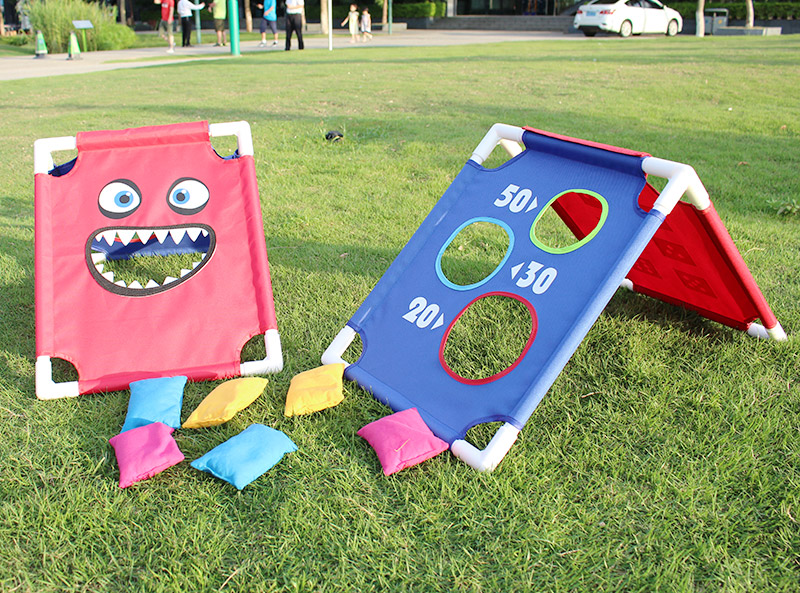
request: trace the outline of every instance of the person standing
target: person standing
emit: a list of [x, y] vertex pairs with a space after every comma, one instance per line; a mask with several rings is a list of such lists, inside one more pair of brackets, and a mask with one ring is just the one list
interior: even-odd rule
[[217, 39], [215, 46], [222, 46], [226, 45], [225, 38], [225, 30], [227, 15], [227, 0], [215, 0], [209, 4], [209, 9], [211, 10], [214, 21], [214, 26]]
[[352, 44], [356, 43], [358, 35], [359, 19], [359, 14], [357, 4], [351, 4], [349, 10], [348, 16], [342, 21], [341, 26], [348, 24], [349, 30], [351, 37], [350, 43]]
[[278, 45], [278, 39], [276, 7], [276, 0], [265, 0], [263, 4], [257, 4], [258, 9], [263, 9], [263, 17], [260, 24], [261, 40], [260, 46], [263, 47], [267, 45], [266, 38], [266, 32], [268, 25], [271, 30], [274, 38], [272, 43], [273, 47]]
[[167, 53], [174, 53], [174, 14], [175, 0], [161, 0], [161, 20], [159, 24], [159, 32], [162, 38], [168, 41], [168, 46]]
[[178, 0], [177, 9], [177, 13], [181, 20], [182, 38], [182, 47], [191, 47], [192, 15], [192, 10], [201, 10], [205, 7], [205, 3], [196, 4], [189, 0]]
[[362, 12], [360, 24], [361, 31], [362, 37], [362, 41], [366, 42], [374, 37], [371, 32], [371, 16], [367, 7], [365, 7]]
[[291, 49], [291, 41], [292, 33], [296, 32], [298, 40], [298, 49], [303, 51], [304, 47], [302, 32], [302, 17], [304, 6], [304, 0], [286, 0], [286, 41], [285, 50], [288, 51]]

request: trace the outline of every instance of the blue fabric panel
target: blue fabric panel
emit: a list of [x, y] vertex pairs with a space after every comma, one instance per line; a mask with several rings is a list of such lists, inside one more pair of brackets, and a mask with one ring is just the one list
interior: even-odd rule
[[[437, 436], [451, 443], [476, 424], [500, 419], [521, 428], [587, 332], [661, 221], [657, 216], [649, 216], [638, 207], [637, 198], [645, 183], [640, 158], [525, 132], [526, 151], [496, 169], [487, 170], [469, 160], [465, 166], [350, 321], [349, 325], [360, 333], [363, 343], [362, 357], [344, 372], [396, 411], [415, 406]], [[530, 303], [536, 311], [539, 327], [534, 342], [518, 366], [509, 373], [485, 384], [469, 385], [450, 376], [440, 364], [439, 350], [445, 331], [459, 312], [478, 296], [498, 292], [511, 293]], [[457, 229], [470, 219], [500, 220], [513, 234], [511, 252], [496, 274], [476, 287], [455, 289], [443, 283], [436, 269], [437, 257]], [[608, 203], [608, 218], [592, 240], [573, 251], [556, 255], [537, 246], [530, 239], [531, 225], [550, 199], [568, 190], [587, 190], [602, 196]], [[518, 285], [530, 261], [558, 271], [549, 289], [539, 294]], [[510, 184], [531, 190], [539, 205], [514, 212], [495, 203]], [[435, 306], [437, 323], [415, 322], [405, 318], [415, 300]]]
[[138, 241], [132, 241], [125, 245], [119, 240], [110, 245], [104, 241], [93, 240], [91, 246], [92, 252], [105, 253], [107, 260], [118, 260], [129, 259], [136, 256], [155, 256], [178, 255], [192, 253], [204, 253], [208, 251], [210, 244], [210, 236], [199, 235], [194, 242], [187, 233], [177, 244], [169, 234], [161, 244], [154, 236], [145, 243]]

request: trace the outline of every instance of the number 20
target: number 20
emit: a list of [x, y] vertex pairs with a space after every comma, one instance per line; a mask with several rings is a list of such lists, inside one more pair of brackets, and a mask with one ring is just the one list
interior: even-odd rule
[[[413, 299], [409, 305], [409, 311], [401, 317], [406, 320], [414, 324], [418, 327], [423, 329], [428, 327], [440, 313], [440, 307], [434, 303], [428, 304], [427, 300], [420, 296]], [[442, 325], [445, 318], [441, 314], [432, 329], [434, 329]]]

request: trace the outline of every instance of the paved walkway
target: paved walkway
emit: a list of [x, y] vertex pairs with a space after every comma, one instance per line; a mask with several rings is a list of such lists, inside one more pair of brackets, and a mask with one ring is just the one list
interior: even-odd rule
[[[230, 47], [213, 47], [213, 32], [204, 32], [202, 37], [210, 42], [190, 48], [175, 48], [175, 54], [166, 54], [166, 43], [163, 47], [82, 53], [80, 60], [68, 60], [66, 54], [51, 54], [43, 58], [35, 58], [31, 56], [0, 58], [0, 80], [10, 80], [94, 72], [178, 63], [201, 58], [206, 59], [231, 57]], [[462, 45], [469, 45], [513, 41], [537, 40], [574, 39], [583, 38], [552, 32], [517, 31], [487, 31], [465, 30], [456, 31], [436, 30], [406, 30], [394, 32], [390, 35], [378, 32], [369, 43], [354, 45], [349, 43], [349, 35], [336, 32], [333, 39], [334, 51], [369, 46], [392, 47]], [[258, 41], [241, 42], [240, 47], [242, 53], [284, 51], [284, 39], [282, 35], [277, 47], [258, 48]], [[316, 36], [305, 38], [306, 50], [328, 50], [328, 38]], [[296, 51], [296, 39], [293, 39], [292, 51]]]

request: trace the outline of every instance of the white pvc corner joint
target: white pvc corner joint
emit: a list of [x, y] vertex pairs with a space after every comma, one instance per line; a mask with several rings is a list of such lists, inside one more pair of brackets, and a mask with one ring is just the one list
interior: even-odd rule
[[709, 195], [694, 169], [688, 165], [654, 157], [645, 157], [642, 163], [642, 169], [646, 174], [664, 178], [669, 181], [655, 202], [653, 209], [661, 213], [665, 216], [669, 214], [681, 198], [686, 195], [689, 202], [699, 210], [704, 210], [711, 206]]
[[227, 136], [233, 135], [237, 137], [238, 151], [240, 156], [253, 156], [254, 152], [251, 129], [248, 123], [244, 121], [220, 123], [209, 124], [209, 133], [210, 137]]
[[471, 467], [482, 472], [492, 471], [497, 467], [511, 448], [518, 437], [520, 430], [508, 423], [504, 423], [497, 431], [485, 449], [480, 450], [465, 440], [455, 440], [451, 446], [451, 452], [458, 458], [466, 463]]
[[35, 390], [37, 398], [41, 400], [50, 400], [71, 397], [76, 397], [80, 394], [78, 382], [74, 381], [59, 383], [54, 382], [52, 376], [52, 362], [50, 356], [38, 356], [35, 365]]
[[279, 334], [277, 329], [269, 329], [264, 334], [266, 357], [260, 360], [241, 362], [240, 369], [241, 376], [247, 376], [276, 373], [283, 369], [283, 363], [282, 348]]
[[69, 137], [58, 137], [39, 139], [34, 142], [34, 174], [42, 173], [47, 174], [53, 169], [55, 165], [52, 153], [57, 151], [76, 150], [76, 137], [71, 136]]
[[495, 123], [490, 129], [472, 153], [470, 159], [478, 164], [482, 164], [488, 157], [499, 143], [512, 157], [517, 155], [523, 150], [520, 145], [524, 131], [522, 128], [505, 124]]
[[329, 364], [344, 363], [346, 368], [351, 365], [341, 357], [353, 341], [356, 335], [355, 330], [348, 326], [344, 326], [339, 332], [331, 343], [322, 355], [321, 360], [323, 365]]

